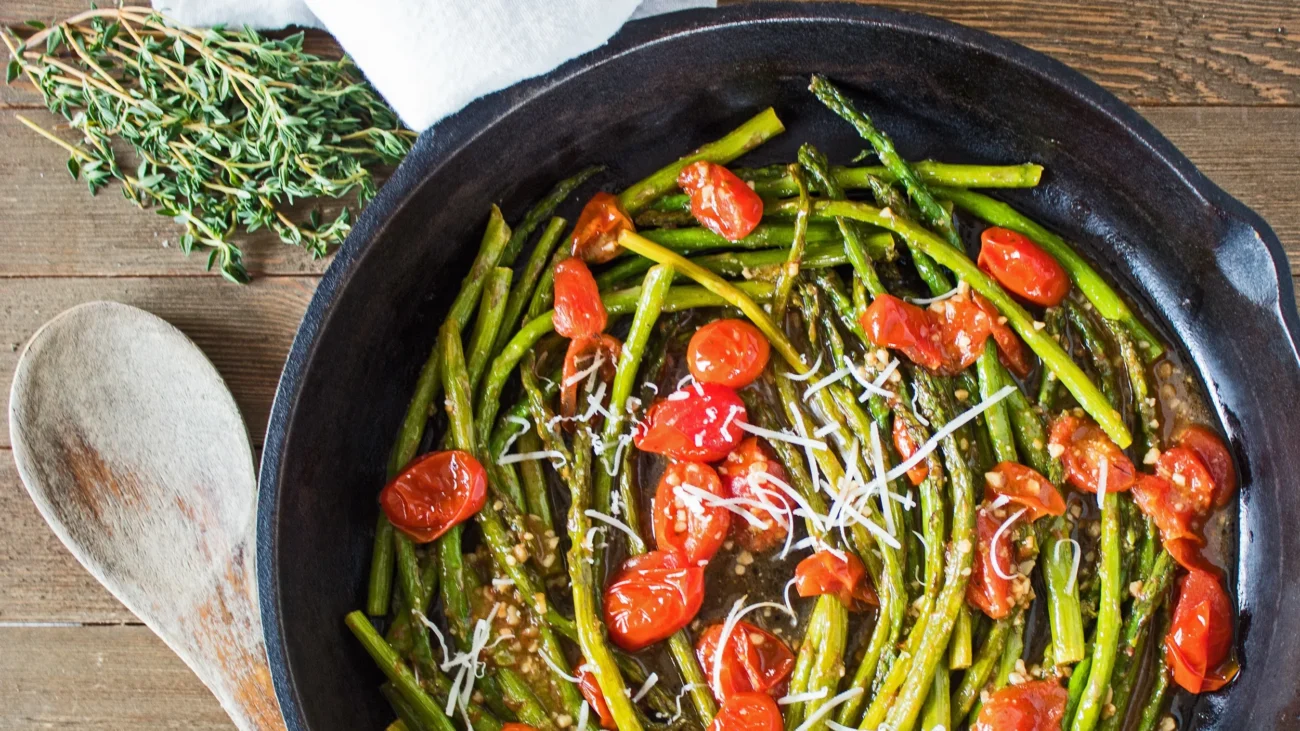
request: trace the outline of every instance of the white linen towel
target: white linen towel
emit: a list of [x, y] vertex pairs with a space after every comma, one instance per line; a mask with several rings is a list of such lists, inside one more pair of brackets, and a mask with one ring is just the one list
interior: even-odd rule
[[606, 42], [628, 19], [692, 7], [714, 7], [715, 0], [433, 0], [152, 0], [154, 7], [187, 26], [244, 25], [267, 29], [294, 25], [325, 28], [339, 41], [371, 82], [410, 127], [420, 131], [479, 97], [541, 74]]

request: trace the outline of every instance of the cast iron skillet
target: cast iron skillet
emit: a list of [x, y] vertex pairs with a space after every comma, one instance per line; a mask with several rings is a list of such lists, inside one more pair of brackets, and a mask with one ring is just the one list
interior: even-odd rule
[[[257, 569], [266, 637], [277, 692], [290, 729], [376, 729], [392, 718], [376, 688], [381, 677], [342, 624], [344, 613], [363, 605], [377, 494], [393, 436], [442, 316], [477, 246], [489, 202], [499, 202], [512, 222], [555, 181], [592, 162], [611, 165], [597, 185], [614, 191], [771, 104], [790, 130], [752, 156], [755, 162], [792, 159], [798, 142], [811, 139], [837, 161], [851, 157], [863, 147], [851, 130], [804, 91], [814, 70], [848, 86], [910, 159], [1000, 163], [1036, 160], [1048, 169], [1042, 188], [1002, 196], [1068, 237], [1184, 347], [1229, 438], [1242, 478], [1235, 591], [1240, 611], [1241, 676], [1228, 690], [1200, 700], [1191, 712], [1197, 729], [1279, 728], [1296, 723], [1300, 709], [1300, 581], [1300, 503], [1291, 481], [1300, 471], [1300, 433], [1292, 416], [1300, 401], [1296, 306], [1288, 268], [1279, 241], [1259, 217], [1209, 182], [1155, 129], [1114, 97], [1064, 65], [1005, 40], [928, 17], [843, 4], [754, 4], [711, 11], [693, 11], [631, 23], [607, 45], [540, 77], [479, 100], [426, 133], [362, 217], [321, 283], [300, 327], [280, 383], [262, 457]], [[574, 221], [579, 201], [561, 212]]]

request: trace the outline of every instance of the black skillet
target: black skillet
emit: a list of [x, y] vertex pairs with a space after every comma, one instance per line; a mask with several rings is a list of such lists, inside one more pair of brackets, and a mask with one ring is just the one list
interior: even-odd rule
[[[1232, 577], [1240, 613], [1241, 676], [1226, 690], [1199, 700], [1190, 712], [1195, 729], [1300, 728], [1300, 499], [1291, 481], [1300, 473], [1300, 390], [1296, 306], [1287, 262], [1276, 236], [1258, 216], [1215, 186], [1146, 121], [1079, 73], [1011, 42], [932, 18], [853, 5], [776, 3], [680, 13], [631, 23], [605, 46], [542, 76], [481, 99], [429, 130], [363, 215], [325, 276], [304, 317], [282, 377], [264, 447], [258, 521], [258, 573], [264, 624], [276, 689], [290, 729], [379, 729], [392, 718], [376, 689], [381, 676], [344, 627], [342, 616], [363, 603], [378, 489], [393, 436], [445, 309], [476, 249], [489, 202], [498, 202], [512, 221], [553, 182], [592, 162], [611, 165], [599, 187], [618, 189], [771, 104], [790, 130], [745, 162], [789, 161], [800, 141], [810, 140], [842, 162], [863, 148], [853, 132], [805, 91], [811, 71], [847, 85], [909, 158], [983, 163], [1040, 162], [1048, 169], [1041, 188], [1001, 196], [1071, 239], [1178, 342], [1202, 381], [1230, 442], [1242, 476], [1238, 553]], [[579, 200], [561, 212], [573, 221]]]

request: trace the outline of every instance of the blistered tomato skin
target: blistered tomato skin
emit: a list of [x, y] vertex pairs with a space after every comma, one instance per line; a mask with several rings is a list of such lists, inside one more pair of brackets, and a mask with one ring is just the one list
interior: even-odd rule
[[1212, 431], [1200, 425], [1191, 425], [1181, 428], [1175, 435], [1173, 441], [1178, 446], [1194, 451], [1210, 474], [1215, 488], [1213, 502], [1214, 507], [1221, 508], [1230, 502], [1237, 490], [1237, 477], [1229, 451], [1220, 437]]
[[878, 346], [902, 351], [913, 362], [930, 370], [938, 370], [944, 363], [943, 354], [938, 344], [939, 335], [938, 330], [925, 310], [910, 304], [893, 295], [885, 294], [875, 298], [861, 318], [861, 323], [871, 342]]
[[571, 251], [574, 256], [588, 263], [601, 264], [611, 260], [621, 251], [617, 241], [622, 231], [636, 231], [631, 218], [621, 207], [616, 196], [605, 192], [595, 194], [584, 207], [577, 222], [571, 243]]
[[823, 550], [805, 558], [797, 565], [795, 573], [795, 589], [801, 597], [835, 595], [846, 608], [855, 609], [867, 606], [879, 606], [878, 596], [868, 582], [864, 565], [856, 556]]
[[1023, 344], [1011, 329], [1003, 323], [995, 307], [973, 292], [963, 291], [924, 309], [887, 294], [876, 297], [860, 318], [860, 322], [870, 341], [877, 346], [898, 350], [914, 363], [935, 372], [947, 375], [957, 374], [975, 362], [983, 351], [985, 341], [992, 336], [998, 345], [1000, 358], [1012, 370], [1021, 376], [1029, 372], [1030, 366]]
[[596, 370], [593, 374], [597, 382], [604, 382], [608, 387], [616, 376], [617, 363], [622, 351], [622, 343], [615, 337], [604, 334], [595, 335], [571, 340], [567, 349], [562, 371], [561, 394], [561, 417], [572, 418], [581, 410], [579, 406], [579, 392], [585, 388], [588, 378], [578, 378], [579, 374], [595, 366]]
[[1214, 573], [1192, 570], [1178, 582], [1178, 596], [1170, 629], [1165, 638], [1166, 659], [1172, 669], [1175, 682], [1190, 692], [1195, 693], [1215, 691], [1227, 684], [1236, 673], [1235, 666], [1230, 660], [1233, 629], [1231, 601]]
[[699, 491], [720, 500], [724, 498], [722, 483], [716, 471], [708, 465], [696, 462], [672, 462], [665, 469], [658, 486], [654, 501], [654, 532], [657, 548], [678, 553], [690, 564], [704, 565], [714, 556], [724, 543], [732, 522], [732, 513], [725, 508], [707, 504], [708, 498]]
[[780, 708], [770, 695], [763, 693], [741, 693], [733, 696], [724, 703], [707, 731], [781, 731], [784, 727]]
[[981, 234], [981, 248], [978, 258], [978, 267], [993, 277], [1008, 291], [1036, 304], [1048, 307], [1059, 305], [1069, 291], [1071, 283], [1066, 272], [1055, 259], [1026, 236], [1010, 229], [990, 227]]
[[761, 221], [763, 213], [763, 202], [760, 196], [741, 179], [722, 165], [706, 161], [698, 161], [685, 166], [679, 174], [677, 181], [680, 188], [689, 195], [692, 214], [702, 226], [730, 241], [736, 241], [748, 235]]
[[1006, 686], [992, 693], [983, 706], [977, 720], [971, 727], [971, 731], [1058, 731], [1064, 716], [1069, 695], [1066, 689], [1053, 680], [1042, 680]]
[[1173, 447], [1164, 451], [1157, 460], [1156, 473], [1172, 483], [1178, 491], [1190, 504], [1192, 510], [1198, 513], [1207, 513], [1215, 504], [1215, 484], [1211, 474], [1194, 451], [1185, 447]]
[[[1001, 517], [987, 504], [978, 509], [976, 518], [977, 540], [967, 591], [967, 601], [993, 619], [1002, 619], [1010, 615], [1015, 603], [1012, 594], [1012, 581], [1003, 575], [1014, 575], [1017, 571], [1011, 548], [1012, 525], [998, 535], [998, 528], [1011, 516]], [[998, 539], [994, 545], [994, 536]]]
[[746, 321], [735, 319], [724, 319], [711, 322], [699, 328], [690, 340], [687, 352], [688, 367], [696, 380], [703, 383], [713, 383], [739, 389], [749, 385], [760, 375], [767, 364], [770, 354], [770, 346], [765, 336], [753, 325]]
[[642, 451], [656, 453], [676, 460], [712, 463], [722, 460], [739, 444], [745, 434], [737, 424], [747, 423], [747, 415], [743, 402], [733, 389], [715, 384], [693, 383], [657, 401], [648, 411], [645, 418], [633, 432], [635, 446]]
[[779, 637], [743, 620], [732, 627], [720, 656], [718, 650], [725, 624], [715, 624], [708, 627], [701, 633], [696, 643], [696, 656], [716, 699], [721, 703], [738, 693], [759, 692], [777, 695], [782, 692], [795, 663], [794, 654]]
[[600, 727], [609, 731], [617, 731], [617, 724], [597, 679], [594, 673], [588, 669], [585, 658], [579, 658], [575, 672], [580, 692], [586, 701], [596, 713], [599, 719]]
[[459, 449], [427, 454], [414, 461], [380, 492], [380, 502], [385, 514], [394, 526], [418, 543], [426, 543], [435, 540], [456, 525], [470, 518], [482, 508], [486, 499], [487, 485], [486, 471], [472, 455]]
[[[892, 427], [892, 438], [896, 449], [903, 460], [910, 458], [915, 452], [917, 447], [908, 429], [906, 422], [902, 418], [894, 417]], [[906, 474], [910, 482], [915, 486], [921, 484], [928, 475], [929, 469], [924, 460], [908, 470]]]
[[1057, 418], [1051, 426], [1049, 441], [1054, 452], [1059, 451], [1069, 482], [1077, 488], [1090, 493], [1098, 492], [1103, 472], [1106, 478], [1106, 493], [1128, 491], [1136, 482], [1137, 472], [1134, 466], [1119, 447], [1091, 420], [1066, 414]]
[[612, 641], [623, 650], [634, 652], [666, 638], [689, 624], [699, 611], [704, 597], [704, 568], [687, 563], [679, 554], [663, 551], [652, 551], [627, 560], [611, 578], [604, 595], [604, 620]]
[[764, 553], [787, 541], [792, 521], [794, 506], [781, 487], [773, 479], [784, 485], [790, 484], [784, 467], [777, 461], [759, 438], [752, 436], [745, 438], [717, 468], [725, 496], [751, 501], [748, 511], [756, 517], [757, 523], [741, 518], [732, 518], [732, 535], [741, 547], [754, 553]]
[[597, 284], [588, 267], [578, 258], [568, 258], [556, 263], [554, 270], [554, 303], [553, 324], [556, 332], [565, 338], [576, 339], [597, 335], [605, 329], [608, 318]]
[[1064, 500], [1051, 481], [1030, 467], [1013, 462], [1003, 462], [996, 465], [986, 476], [986, 500], [992, 500], [1004, 495], [1014, 504], [1025, 507], [1029, 510], [1025, 517], [1031, 522], [1046, 515], [1057, 516], [1064, 514], [1066, 508]]

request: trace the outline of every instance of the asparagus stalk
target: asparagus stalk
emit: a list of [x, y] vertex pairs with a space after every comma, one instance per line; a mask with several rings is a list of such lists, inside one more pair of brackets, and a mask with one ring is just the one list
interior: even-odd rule
[[715, 163], [726, 164], [784, 131], [784, 127], [771, 107], [758, 114], [719, 140], [706, 144], [694, 152], [664, 167], [626, 189], [619, 195], [619, 202], [624, 210], [631, 215], [635, 215], [657, 198], [676, 188], [677, 177], [686, 165], [701, 160], [707, 160]]
[[792, 289], [797, 278], [806, 243], [811, 203], [806, 182], [798, 165], [790, 165], [790, 173], [797, 185], [798, 191], [794, 228], [785, 266], [779, 271], [773, 301], [771, 306], [772, 318], [777, 324], [783, 321]]
[[410, 668], [385, 641], [362, 612], [354, 611], [345, 616], [346, 624], [411, 708], [414, 718], [420, 725], [422, 731], [456, 731], [455, 727], [440, 707], [423, 690]]
[[984, 641], [953, 695], [951, 701], [954, 716], [961, 718], [970, 713], [1001, 659], [1011, 627], [1010, 618], [995, 621]]
[[1079, 597], [1078, 576], [1072, 576], [1076, 548], [1067, 542], [1070, 538], [1071, 524], [1066, 515], [1052, 519], [1043, 531], [1042, 548], [1040, 555], [1043, 575], [1047, 589], [1047, 605], [1053, 652], [1053, 660], [1058, 666], [1076, 663], [1084, 659], [1085, 653], [1083, 622]]
[[539, 280], [543, 275], [550, 260], [562, 239], [566, 224], [565, 218], [553, 217], [548, 223], [531, 252], [518, 280], [509, 294], [502, 319], [505, 327], [499, 331], [492, 348], [492, 355], [499, 353], [509, 339], [531, 299]]
[[[998, 462], [1018, 462], [1018, 457], [1006, 403], [1004, 399], [995, 403], [983, 412], [983, 418]], [[984, 343], [984, 351], [976, 363], [979, 393], [982, 400], [990, 400], [995, 393], [1006, 385], [1009, 379], [1004, 377], [1003, 368], [998, 360], [996, 343], [989, 337]]]
[[501, 257], [501, 262], [505, 267], [513, 266], [525, 243], [539, 224], [552, 215], [556, 208], [580, 186], [593, 176], [604, 171], [604, 166], [588, 166], [572, 176], [560, 181], [540, 200], [530, 208], [511, 236]]
[[[709, 230], [695, 226], [690, 227], [650, 229], [641, 231], [641, 235], [669, 249], [682, 254], [692, 254], [715, 250], [758, 250], [772, 248], [787, 248], [793, 243], [795, 226], [788, 223], [762, 223], [748, 235], [736, 241], [729, 240]], [[808, 227], [806, 240], [810, 243], [820, 243], [840, 240], [840, 231], [832, 224], [820, 223]]]
[[1120, 631], [1123, 596], [1120, 542], [1119, 495], [1111, 492], [1103, 498], [1101, 540], [1101, 561], [1099, 571], [1102, 595], [1099, 606], [1092, 658], [1088, 679], [1071, 724], [1071, 731], [1090, 731], [1096, 727], [1106, 700], [1106, 693], [1112, 677]]
[[935, 672], [934, 679], [928, 692], [920, 721], [920, 727], [922, 731], [949, 731], [953, 728], [950, 701], [950, 674], [948, 668], [940, 667]]

